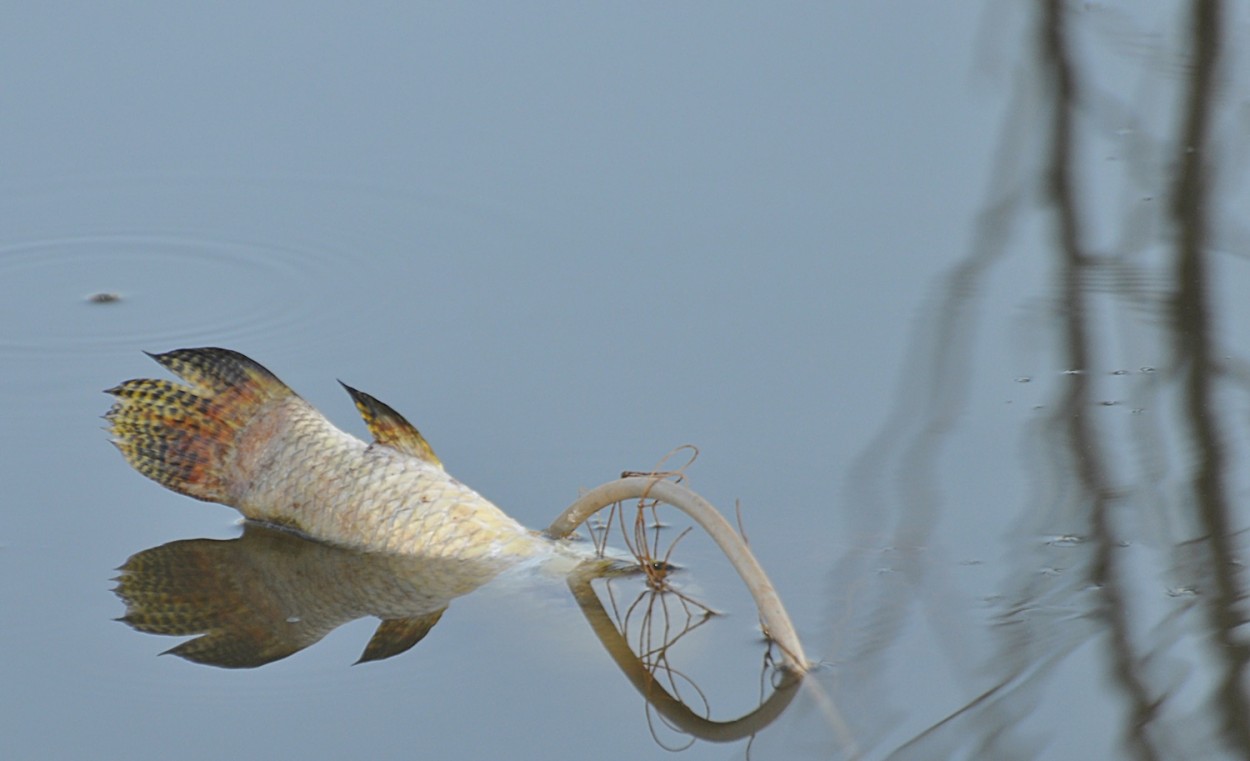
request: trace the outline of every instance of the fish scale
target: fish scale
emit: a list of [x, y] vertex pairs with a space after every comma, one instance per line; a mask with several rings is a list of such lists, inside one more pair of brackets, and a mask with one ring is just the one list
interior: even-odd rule
[[212, 347], [180, 350], [150, 356], [185, 381], [185, 385], [165, 380], [134, 379], [109, 390], [117, 399], [105, 417], [115, 444], [136, 470], [170, 489], [197, 499], [231, 505], [248, 518], [290, 528], [317, 539], [361, 550], [450, 558], [524, 558], [548, 551], [552, 543], [521, 525], [475, 491], [449, 475], [418, 430], [394, 410], [368, 395], [346, 386], [375, 439], [371, 444], [342, 431], [261, 365], [237, 352]]

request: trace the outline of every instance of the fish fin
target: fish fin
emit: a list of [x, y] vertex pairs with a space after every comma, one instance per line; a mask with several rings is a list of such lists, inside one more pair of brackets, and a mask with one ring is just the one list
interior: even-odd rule
[[255, 668], [288, 657], [304, 647], [282, 642], [275, 643], [259, 638], [253, 640], [240, 636], [241, 632], [219, 632], [215, 631], [184, 642], [161, 653], [174, 655], [195, 663], [223, 668]]
[[416, 617], [397, 619], [386, 619], [382, 621], [367, 645], [365, 650], [356, 664], [389, 658], [407, 651], [423, 639], [438, 622], [447, 608], [444, 607], [431, 613]]
[[226, 502], [230, 496], [224, 467], [239, 432], [265, 404], [295, 395], [289, 388], [265, 368], [240, 353], [218, 348], [197, 348], [148, 355], [190, 384], [186, 385], [166, 380], [138, 379], [126, 381], [106, 392], [118, 398], [105, 416], [115, 445], [138, 472], [177, 492], [205, 501]]
[[191, 385], [198, 391], [216, 394], [230, 390], [245, 391], [250, 389], [263, 390], [274, 386], [287, 388], [275, 375], [258, 363], [241, 353], [226, 349], [211, 347], [180, 349], [160, 354], [145, 352], [150, 357]]
[[394, 409], [366, 393], [353, 388], [339, 381], [350, 395], [377, 443], [416, 457], [440, 468], [441, 463], [429, 444], [416, 428]]

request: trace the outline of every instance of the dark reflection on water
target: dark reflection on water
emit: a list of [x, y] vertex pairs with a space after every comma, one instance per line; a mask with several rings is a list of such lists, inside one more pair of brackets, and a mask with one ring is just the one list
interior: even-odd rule
[[1186, 501], [1193, 501], [1198, 532], [1185, 552], [1190, 565], [1187, 569], [1200, 586], [1213, 643], [1212, 654], [1222, 668], [1216, 677], [1219, 685], [1211, 701], [1225, 744], [1250, 758], [1250, 707], [1245, 676], [1250, 647], [1236, 629], [1246, 622], [1245, 597], [1235, 540], [1240, 528], [1229, 495], [1231, 457], [1223, 444], [1232, 437], [1219, 413], [1222, 388], [1239, 380], [1229, 374], [1231, 351], [1220, 341], [1212, 299], [1214, 273], [1211, 264], [1213, 200], [1210, 196], [1215, 166], [1211, 136], [1221, 50], [1221, 5], [1215, 1], [1196, 4], [1192, 23], [1194, 60], [1182, 134], [1175, 160], [1178, 168], [1170, 209], [1175, 242], [1174, 265], [1176, 284], [1172, 314], [1173, 367], [1169, 368], [1180, 384], [1187, 448], [1193, 454]]
[[342, 624], [371, 615], [382, 621], [359, 660], [382, 660], [405, 651], [421, 640], [435, 625], [453, 599], [474, 590], [501, 572], [505, 566], [491, 562], [356, 553], [308, 540], [285, 531], [247, 523], [243, 535], [233, 540], [194, 539], [172, 542], [137, 553], [123, 564], [115, 592], [128, 606], [122, 620], [139, 631], [176, 636], [201, 635], [167, 651], [197, 663], [229, 668], [257, 667], [291, 655], [317, 642]]
[[[516, 563], [477, 559], [431, 558], [357, 552], [310, 540], [288, 531], [248, 522], [241, 537], [229, 540], [198, 539], [175, 541], [136, 553], [121, 566], [115, 593], [127, 604], [122, 621], [140, 632], [193, 637], [165, 652], [193, 662], [223, 668], [255, 668], [289, 656], [317, 643], [340, 625], [368, 616], [382, 619], [358, 662], [383, 660], [405, 652], [422, 640], [441, 619], [453, 600], [477, 589]], [[629, 583], [640, 577], [617, 564], [591, 560], [576, 566], [567, 576], [568, 586], [596, 636], [632, 685], [643, 696], [661, 722], [684, 737], [675, 747], [686, 747], [697, 740], [728, 742], [749, 740], [777, 719], [793, 700], [801, 680], [774, 665], [766, 647], [759, 707], [736, 719], [713, 719], [710, 697], [669, 656], [675, 642], [709, 620], [710, 611], [676, 592], [642, 588], [627, 606], [621, 607], [609, 589], [610, 612], [594, 586], [600, 581]], [[656, 741], [671, 749], [671, 740], [662, 739], [651, 721]]]
[[[859, 458], [851, 496], [870, 513], [896, 517], [893, 528], [878, 518], [858, 518], [861, 532], [889, 536], [882, 553], [851, 552], [835, 570], [836, 605], [853, 611], [834, 624], [841, 674], [879, 709], [892, 701], [880, 676], [908, 633], [913, 604], [924, 608], [944, 656], [973, 685], [970, 698], [902, 735], [844, 698], [860, 736], [892, 758], [1039, 757], [1047, 744], [1022, 725], [1080, 648], [1091, 644], [1102, 669], [1093, 676], [1098, 693], [1060, 696], [1116, 725], [1108, 747], [1136, 759], [1215, 757], [1250, 758], [1250, 704], [1245, 667], [1250, 659], [1242, 559], [1246, 513], [1233, 496], [1244, 483], [1246, 372], [1228, 320], [1220, 321], [1220, 276], [1236, 263], [1217, 251], [1221, 149], [1213, 126], [1231, 103], [1221, 90], [1228, 64], [1222, 4], [1196, 1], [1187, 7], [1184, 74], [1176, 81], [1176, 135], [1169, 140], [1139, 137], [1112, 170], [1102, 158], [1107, 132], [1150, 121], [1099, 87], [1100, 72], [1080, 64], [1092, 21], [1068, 2], [1040, 2], [1032, 28], [1037, 78], [1006, 119], [991, 200], [980, 220], [971, 254], [951, 270], [939, 290], [934, 318], [917, 327], [910, 378], [924, 378], [924, 389], [910, 384], [891, 421]], [[948, 578], [934, 580], [936, 529], [943, 517], [943, 462], [968, 410], [982, 300], [990, 271], [1011, 252], [1035, 197], [1047, 230], [1053, 308], [1038, 330], [1056, 346], [1053, 379], [1019, 376], [1017, 382], [1043, 384], [1051, 398], [1038, 406], [1024, 432], [1028, 491], [1001, 592], [987, 597], [989, 628], [975, 632], [941, 614], [943, 606], [958, 607], [958, 591]], [[1115, 171], [1137, 197], [1119, 216], [1106, 213], [1106, 193], [1093, 186]], [[1110, 363], [1115, 355], [1137, 360], [1131, 371]], [[1019, 537], [1048, 534], [1047, 540], [1020, 548]], [[1041, 145], [1036, 155], [1018, 150], [1031, 140]], [[1025, 154], [1043, 157], [1033, 169], [1020, 160]], [[993, 474], [966, 473], [964, 478], [993, 480]], [[1171, 579], [1165, 595], [1154, 580]], [[1153, 203], [1160, 188], [1167, 202]]]
[[[650, 590], [642, 591], [623, 616], [614, 604], [612, 613], [605, 607], [593, 585], [595, 574], [576, 571], [568, 576], [569, 588], [596, 635], [627, 678], [669, 726], [690, 738], [716, 742], [730, 742], [751, 738], [777, 719], [795, 698], [801, 680], [788, 671], [775, 668], [770, 657], [765, 660], [762, 682], [771, 686], [771, 693], [754, 711], [732, 720], [716, 720], [709, 717], [708, 697], [670, 662], [667, 653], [677, 640], [707, 620], [701, 615], [692, 615], [684, 601]], [[638, 640], [643, 646], [636, 652], [629, 639], [631, 627], [628, 614], [638, 610], [642, 621], [633, 627], [646, 630]], [[694, 693], [691, 697], [683, 697], [683, 693]], [[651, 638], [658, 633], [658, 642]]]

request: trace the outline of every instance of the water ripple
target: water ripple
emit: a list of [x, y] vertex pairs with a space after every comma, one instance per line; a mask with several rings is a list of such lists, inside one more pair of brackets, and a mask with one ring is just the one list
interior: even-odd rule
[[272, 337], [295, 331], [313, 332], [336, 280], [334, 270], [341, 268], [342, 256], [328, 251], [173, 232], [102, 233], [98, 234], [0, 242], [0, 354], [109, 352], [118, 348], [167, 349], [173, 344], [230, 343], [245, 337]]
[[330, 329], [373, 308], [381, 262], [374, 233], [419, 208], [420, 202], [386, 190], [331, 180], [314, 182], [305, 178], [181, 176], [157, 177], [114, 176], [0, 186], [0, 358], [23, 356], [51, 357], [143, 349], [162, 350], [186, 345], [279, 342], [307, 349], [343, 331]]

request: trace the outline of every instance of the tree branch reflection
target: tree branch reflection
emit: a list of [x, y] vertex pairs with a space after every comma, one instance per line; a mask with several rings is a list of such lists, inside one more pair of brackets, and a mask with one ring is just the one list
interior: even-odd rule
[[1215, 163], [1210, 135], [1221, 43], [1220, 34], [1221, 4], [1213, 0], [1195, 3], [1191, 27], [1194, 64], [1190, 80], [1187, 106], [1176, 161], [1179, 168], [1170, 207], [1176, 240], [1175, 267], [1177, 287], [1173, 323], [1174, 355], [1183, 389], [1186, 425], [1196, 455], [1190, 488], [1203, 534], [1195, 542], [1205, 546], [1206, 552], [1192, 553], [1200, 577], [1207, 580], [1206, 606], [1215, 643], [1214, 653], [1228, 663], [1213, 707], [1220, 713], [1226, 743], [1250, 757], [1250, 703], [1247, 699], [1245, 677], [1250, 648], [1235, 632], [1247, 620], [1240, 607], [1245, 594], [1237, 574], [1239, 564], [1231, 541], [1237, 532], [1226, 491], [1228, 460], [1223, 443], [1229, 437], [1221, 422], [1218, 383], [1222, 378], [1221, 359], [1227, 353], [1218, 345], [1214, 309], [1211, 299], [1210, 227], [1212, 172]]
[[1068, 463], [1079, 491], [1074, 499], [1088, 507], [1091, 550], [1089, 577], [1103, 597], [1095, 613], [1106, 626], [1112, 672], [1128, 700], [1132, 720], [1126, 723], [1128, 741], [1138, 759], [1159, 759], [1159, 751], [1151, 737], [1156, 698], [1139, 677], [1137, 663], [1142, 659], [1133, 646], [1116, 549], [1119, 542], [1111, 513], [1120, 503], [1109, 473], [1106, 435], [1088, 412], [1097, 404], [1091, 392], [1091, 371], [1101, 353], [1094, 343], [1095, 322], [1088, 301], [1102, 261], [1086, 250], [1079, 181], [1076, 147], [1081, 98], [1068, 38], [1070, 17], [1062, 0], [1047, 0], [1040, 27], [1043, 68], [1050, 80], [1053, 99], [1048, 184], [1049, 201], [1053, 209], [1059, 279], [1061, 283], [1061, 315], [1066, 366], [1075, 369], [1049, 423], [1058, 438], [1068, 439]]
[[[967, 256], [952, 267], [916, 326], [908, 356], [912, 358], [893, 415], [856, 463], [850, 494], [856, 510], [856, 546], [834, 571], [833, 629], [841, 679], [853, 682], [861, 704], [843, 698], [865, 746], [887, 746], [889, 758], [1030, 757], [1042, 752], [1021, 727], [1061, 663], [1088, 642], [1096, 644], [1105, 675], [1101, 699], [1116, 703], [1107, 714], [1122, 717], [1114, 739], [1125, 756], [1142, 759], [1174, 758], [1203, 751], [1250, 758], [1250, 698], [1246, 694], [1250, 646], [1244, 640], [1245, 612], [1238, 539], [1247, 521], [1229, 494], [1247, 431], [1231, 423], [1227, 401], [1243, 382], [1233, 348], [1222, 342], [1214, 232], [1219, 224], [1216, 167], [1222, 165], [1212, 133], [1226, 99], [1219, 86], [1225, 52], [1224, 7], [1215, 0], [1190, 2], [1180, 58], [1189, 63], [1173, 82], [1180, 127], [1172, 141], [1142, 135], [1148, 119], [1098, 85], [1100, 57], [1080, 48], [1100, 39], [1096, 10], [1061, 0], [1040, 0], [1030, 21], [1032, 79], [1017, 80], [1001, 134], [988, 201]], [[968, 607], [949, 577], [936, 529], [944, 510], [941, 461], [967, 410], [986, 278], [1008, 251], [1029, 248], [1049, 257], [1052, 309], [1033, 331], [1054, 339], [1058, 351], [1041, 363], [1057, 369], [1050, 398], [1022, 429], [1029, 479], [1011, 541], [1014, 545], [1005, 591], [987, 600], [993, 626], [984, 631], [948, 614]], [[878, 716], [896, 716], [905, 697], [891, 693], [878, 676], [919, 627], [940, 644], [934, 653], [966, 687], [964, 701], [904, 733]], [[1110, 356], [1170, 356], [1167, 366], [1132, 374], [1136, 410], [1107, 397]], [[1141, 565], [1156, 538], [1179, 563], [1157, 574], [1176, 577], [1174, 611], [1161, 617]], [[1167, 187], [1166, 217], [1139, 199], [1110, 215], [1106, 185], [1118, 181], [1131, 189]], [[1164, 667], [1179, 660], [1205, 672], [1190, 678], [1213, 683], [1206, 711], [1190, 713], [1175, 671]], [[1038, 190], [1049, 242], [1013, 239], [1034, 209], [1024, 202], [1029, 184]], [[1121, 163], [1102, 161], [1106, 141], [1122, 147]], [[1211, 644], [1206, 658], [1192, 655], [1193, 636]], [[1019, 540], [1049, 534], [1044, 546], [1019, 547]], [[1188, 613], [1205, 611], [1204, 625]]]

